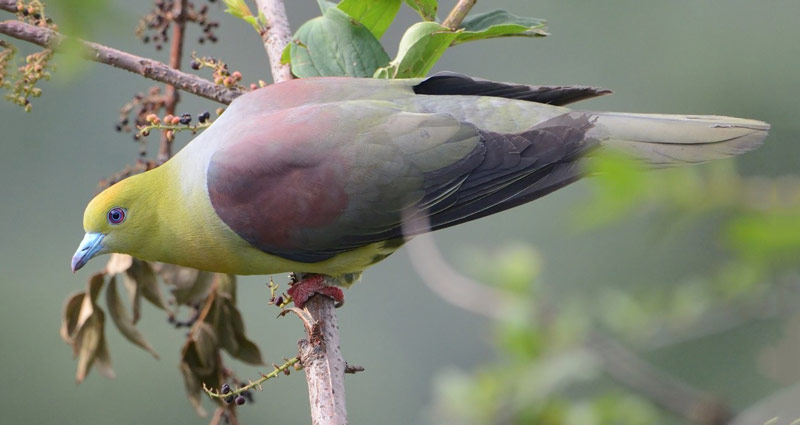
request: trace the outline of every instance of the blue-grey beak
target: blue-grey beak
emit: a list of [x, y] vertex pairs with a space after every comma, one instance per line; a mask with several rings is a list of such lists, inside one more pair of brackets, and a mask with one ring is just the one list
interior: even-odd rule
[[101, 233], [86, 233], [71, 261], [71, 268], [74, 273], [82, 267], [92, 258], [99, 254], [104, 253], [104, 247], [102, 243], [105, 235]]

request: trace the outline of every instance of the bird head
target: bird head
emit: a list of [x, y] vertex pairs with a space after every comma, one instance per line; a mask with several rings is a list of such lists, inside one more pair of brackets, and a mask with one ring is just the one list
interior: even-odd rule
[[144, 238], [150, 233], [148, 227], [152, 222], [146, 201], [151, 195], [147, 189], [147, 185], [141, 181], [148, 172], [121, 181], [106, 189], [95, 197], [88, 205], [84, 213], [83, 224], [86, 233], [71, 261], [71, 267], [74, 272], [81, 268], [92, 258], [99, 255], [114, 252], [135, 254], [144, 242]]

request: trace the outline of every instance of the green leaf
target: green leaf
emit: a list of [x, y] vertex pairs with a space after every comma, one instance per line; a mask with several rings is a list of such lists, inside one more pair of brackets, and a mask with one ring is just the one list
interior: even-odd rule
[[543, 37], [549, 35], [546, 31], [546, 21], [540, 19], [523, 17], [514, 15], [502, 10], [494, 10], [466, 19], [462, 24], [464, 30], [460, 32], [453, 44], [457, 44], [470, 41], [492, 38], [513, 36], [534, 37]]
[[428, 21], [435, 21], [438, 7], [437, 0], [406, 0], [406, 3], [412, 8], [419, 13], [423, 20]]
[[362, 24], [373, 34], [376, 39], [380, 39], [383, 34], [389, 27], [393, 21], [401, 5], [401, 0], [343, 0], [337, 7]]
[[227, 7], [225, 12], [230, 14], [238, 18], [243, 19], [249, 16], [253, 16], [252, 13], [247, 5], [244, 0], [224, 0], [225, 4]]
[[281, 56], [281, 60], [280, 62], [282, 65], [291, 64], [291, 51], [292, 43], [288, 43], [283, 50]]
[[261, 28], [256, 17], [252, 13], [244, 0], [224, 0], [227, 7], [226, 12], [251, 24], [256, 31], [260, 31]]
[[389, 58], [379, 42], [367, 28], [337, 8], [330, 8], [325, 11], [324, 15], [306, 22], [295, 34], [290, 53], [293, 74], [300, 78], [319, 76], [371, 77], [377, 68], [384, 66], [389, 62]]
[[420, 22], [411, 26], [405, 33], [400, 43], [397, 57], [385, 70], [378, 70], [375, 76], [380, 77], [380, 73], [387, 72], [391, 78], [411, 78], [425, 76], [438, 60], [451, 43], [455, 40], [459, 34], [435, 22]]

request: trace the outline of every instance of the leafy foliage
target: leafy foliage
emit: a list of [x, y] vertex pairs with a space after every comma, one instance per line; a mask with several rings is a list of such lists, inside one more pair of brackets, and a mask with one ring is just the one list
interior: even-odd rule
[[388, 29], [395, 17], [401, 5], [401, 0], [382, 0], [366, 2], [359, 0], [344, 0], [336, 7], [351, 17], [364, 25], [373, 34], [376, 39], [380, 39], [384, 32]]
[[[539, 275], [543, 262], [528, 245], [507, 246], [494, 256], [482, 251], [469, 256], [463, 267], [501, 292], [513, 294], [513, 304], [500, 307], [507, 315], [495, 320], [493, 333], [498, 358], [471, 371], [450, 371], [438, 377], [433, 411], [437, 423], [468, 425], [492, 424], [502, 417], [504, 423], [591, 424], [646, 424], [663, 422], [665, 415], [642, 391], [614, 375], [613, 359], [593, 342], [599, 339], [618, 340], [640, 351], [706, 337], [759, 318], [764, 309], [791, 312], [795, 310], [783, 294], [797, 292], [796, 279], [783, 279], [799, 272], [796, 259], [800, 245], [800, 185], [795, 177], [769, 179], [740, 177], [731, 162], [718, 162], [708, 166], [644, 172], [640, 164], [624, 156], [610, 153], [595, 156], [588, 167], [594, 177], [588, 181], [595, 200], [572, 218], [584, 230], [619, 226], [637, 215], [687, 217], [708, 227], [708, 218], [713, 217], [720, 247], [729, 254], [708, 265], [708, 274], [669, 284], [622, 289], [608, 282], [587, 296], [554, 292], [555, 285], [545, 285]], [[788, 366], [796, 356], [796, 332], [800, 316], [794, 315], [788, 325], [785, 340], [763, 348], [758, 360], [770, 374], [777, 363]], [[626, 385], [610, 384], [606, 375]], [[781, 382], [794, 380], [775, 377]]]
[[[105, 313], [97, 301], [102, 288], [106, 286], [106, 305], [113, 322], [125, 338], [158, 358], [158, 354], [135, 325], [140, 316], [142, 298], [161, 309], [168, 309], [159, 290], [159, 275], [164, 284], [172, 287], [173, 301], [177, 307], [186, 306], [194, 310], [194, 317], [184, 323], [173, 320], [176, 325], [190, 327], [189, 335], [183, 349], [180, 369], [184, 377], [188, 397], [199, 413], [204, 414], [200, 401], [204, 384], [217, 386], [227, 378], [221, 362], [220, 352], [225, 349], [232, 357], [249, 364], [259, 365], [264, 363], [259, 349], [246, 335], [242, 318], [236, 306], [235, 290], [236, 284], [234, 276], [199, 271], [171, 265], [147, 263], [122, 254], [112, 254], [105, 270], [92, 276], [85, 291], [73, 295], [67, 300], [62, 318], [61, 337], [72, 346], [78, 359], [77, 382], [82, 381], [94, 365], [106, 376], [113, 376], [105, 335]], [[120, 274], [128, 293], [129, 310], [118, 291], [117, 279]], [[175, 317], [176, 312], [171, 312], [170, 317]]]
[[468, 19], [463, 22], [464, 31], [460, 32], [454, 44], [477, 40], [500, 37], [518, 36], [533, 37], [540, 37], [547, 36], [546, 27], [546, 21], [538, 19], [522, 17], [511, 14], [503, 10], [496, 10], [474, 16]]
[[293, 73], [300, 78], [324, 76], [370, 77], [378, 67], [385, 65], [390, 59], [378, 41], [369, 29], [337, 8], [328, 8], [322, 16], [307, 22], [297, 30], [294, 41], [290, 46], [290, 54]]
[[437, 21], [438, 0], [406, 0], [406, 3], [418, 13], [423, 20], [428, 21]]
[[282, 62], [291, 64], [293, 74], [300, 78], [315, 76], [341, 76], [387, 78], [412, 78], [425, 76], [450, 46], [464, 42], [498, 37], [515, 36], [535, 37], [547, 35], [544, 20], [520, 17], [501, 10], [497, 10], [478, 15], [464, 21], [462, 29], [454, 31], [435, 22], [438, 2], [430, 0], [407, 0], [407, 4], [418, 12], [423, 19], [406, 30], [399, 46], [397, 57], [390, 62], [379, 40], [393, 20], [401, 4], [401, 0], [344, 0], [336, 5], [325, 0], [321, 0], [320, 5], [323, 15], [305, 23], [294, 35], [294, 40], [283, 53]]

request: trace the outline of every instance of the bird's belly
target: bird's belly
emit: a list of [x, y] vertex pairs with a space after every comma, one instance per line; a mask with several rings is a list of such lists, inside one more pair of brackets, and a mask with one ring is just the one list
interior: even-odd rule
[[252, 246], [240, 246], [226, 253], [210, 247], [206, 255], [196, 255], [191, 258], [175, 259], [174, 263], [207, 271], [240, 275], [258, 275], [294, 272], [317, 273], [333, 276], [338, 276], [360, 272], [391, 255], [395, 250], [399, 248], [398, 244], [388, 244], [384, 242], [378, 242], [338, 254], [331, 258], [321, 262], [313, 263], [307, 263], [290, 260], [264, 252]]

